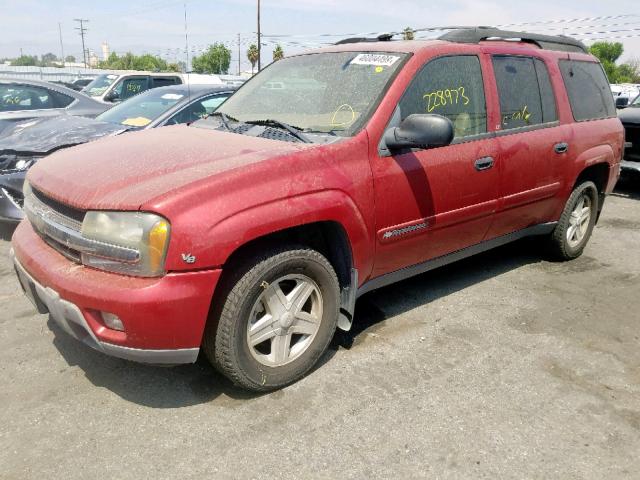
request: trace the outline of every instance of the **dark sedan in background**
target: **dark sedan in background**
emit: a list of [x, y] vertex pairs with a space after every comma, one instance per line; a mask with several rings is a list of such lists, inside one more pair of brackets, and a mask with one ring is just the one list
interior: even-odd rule
[[222, 86], [197, 86], [177, 85], [149, 90], [117, 105], [94, 119], [66, 116], [49, 119], [34, 120], [14, 125], [0, 134], [0, 221], [18, 222], [22, 219], [22, 187], [28, 169], [41, 158], [57, 150], [88, 142], [106, 136], [118, 135], [124, 132], [192, 122], [214, 112], [222, 102], [232, 94], [236, 87]]
[[35, 118], [48, 118], [63, 115], [83, 116], [92, 118], [107, 110], [110, 106], [93, 99], [84, 94], [58, 84], [42, 81], [19, 79], [10, 79], [2, 78], [0, 82], [0, 133], [11, 124]]
[[631, 172], [640, 175], [640, 95], [625, 108], [617, 113], [625, 129], [625, 137], [626, 147], [623, 161], [621, 163], [621, 168], [622, 172]]

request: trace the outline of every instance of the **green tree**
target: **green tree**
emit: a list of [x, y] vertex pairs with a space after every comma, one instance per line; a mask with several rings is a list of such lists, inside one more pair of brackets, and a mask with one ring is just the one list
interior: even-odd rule
[[166, 61], [150, 54], [146, 54], [139, 56], [133, 54], [129, 52], [119, 57], [116, 52], [112, 52], [107, 59], [107, 60], [99, 62], [99, 68], [105, 69], [118, 70], [156, 71], [172, 71]]
[[76, 60], [75, 56], [71, 55], [67, 55], [65, 58], [65, 62], [71, 63], [75, 63], [76, 61]]
[[38, 60], [37, 56], [23, 55], [11, 61], [11, 66], [35, 66], [38, 64]]
[[228, 72], [231, 59], [231, 51], [221, 43], [214, 43], [201, 55], [193, 58], [192, 63], [192, 68], [196, 73], [221, 74]]
[[273, 60], [275, 61], [282, 60], [284, 57], [284, 52], [281, 46], [277, 44], [273, 51]]
[[415, 36], [413, 35], [415, 34], [414, 30], [410, 27], [406, 27], [403, 32], [403, 39], [406, 40], [414, 40]]
[[58, 59], [56, 55], [52, 53], [49, 52], [41, 56], [40, 66], [46, 67], [51, 66], [55, 65], [54, 64]]
[[253, 75], [254, 68], [258, 61], [258, 49], [256, 44], [251, 44], [248, 49], [247, 52], [247, 57], [252, 67], [252, 73]]
[[602, 64], [604, 68], [610, 83], [620, 83], [619, 77], [620, 75], [619, 68], [616, 63], [623, 53], [623, 44], [619, 42], [614, 42], [600, 41], [595, 43], [589, 48], [590, 53], [598, 58]]

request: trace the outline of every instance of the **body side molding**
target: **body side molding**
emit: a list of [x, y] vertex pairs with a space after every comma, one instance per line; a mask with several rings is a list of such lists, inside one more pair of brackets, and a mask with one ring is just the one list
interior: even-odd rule
[[449, 264], [488, 250], [507, 244], [525, 237], [539, 235], [544, 235], [552, 232], [558, 222], [550, 222], [530, 227], [483, 242], [442, 256], [371, 279], [362, 285], [358, 290], [357, 295], [358, 297], [368, 292], [429, 271]]

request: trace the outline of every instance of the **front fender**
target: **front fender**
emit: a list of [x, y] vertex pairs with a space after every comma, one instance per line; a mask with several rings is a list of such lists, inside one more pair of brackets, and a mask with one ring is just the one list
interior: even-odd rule
[[167, 270], [183, 270], [186, 266], [181, 261], [182, 253], [188, 253], [196, 257], [195, 268], [212, 268], [224, 265], [233, 252], [247, 243], [265, 236], [291, 228], [313, 223], [331, 221], [340, 224], [346, 233], [351, 247], [354, 265], [359, 271], [362, 279], [366, 278], [372, 269], [373, 249], [372, 238], [362, 214], [352, 199], [341, 190], [325, 190], [281, 199], [255, 206], [236, 213], [203, 230], [197, 239], [182, 237], [180, 242], [171, 245], [167, 258]]

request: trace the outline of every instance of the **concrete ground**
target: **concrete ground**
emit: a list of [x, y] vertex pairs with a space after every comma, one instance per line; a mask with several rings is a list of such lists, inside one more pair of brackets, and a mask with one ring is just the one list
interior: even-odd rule
[[568, 263], [551, 263], [538, 253], [536, 241], [520, 242], [369, 294], [357, 302], [357, 331], [336, 341], [319, 368], [302, 381], [286, 389], [266, 395], [251, 395], [237, 390], [204, 363], [176, 368], [154, 368], [106, 357], [65, 336], [46, 316], [39, 316], [20, 292], [7, 256], [9, 231], [0, 243], [0, 478], [130, 479], [255, 478], [469, 478], [567, 479], [640, 478], [640, 180], [623, 184], [607, 202], [601, 220], [583, 257]]

